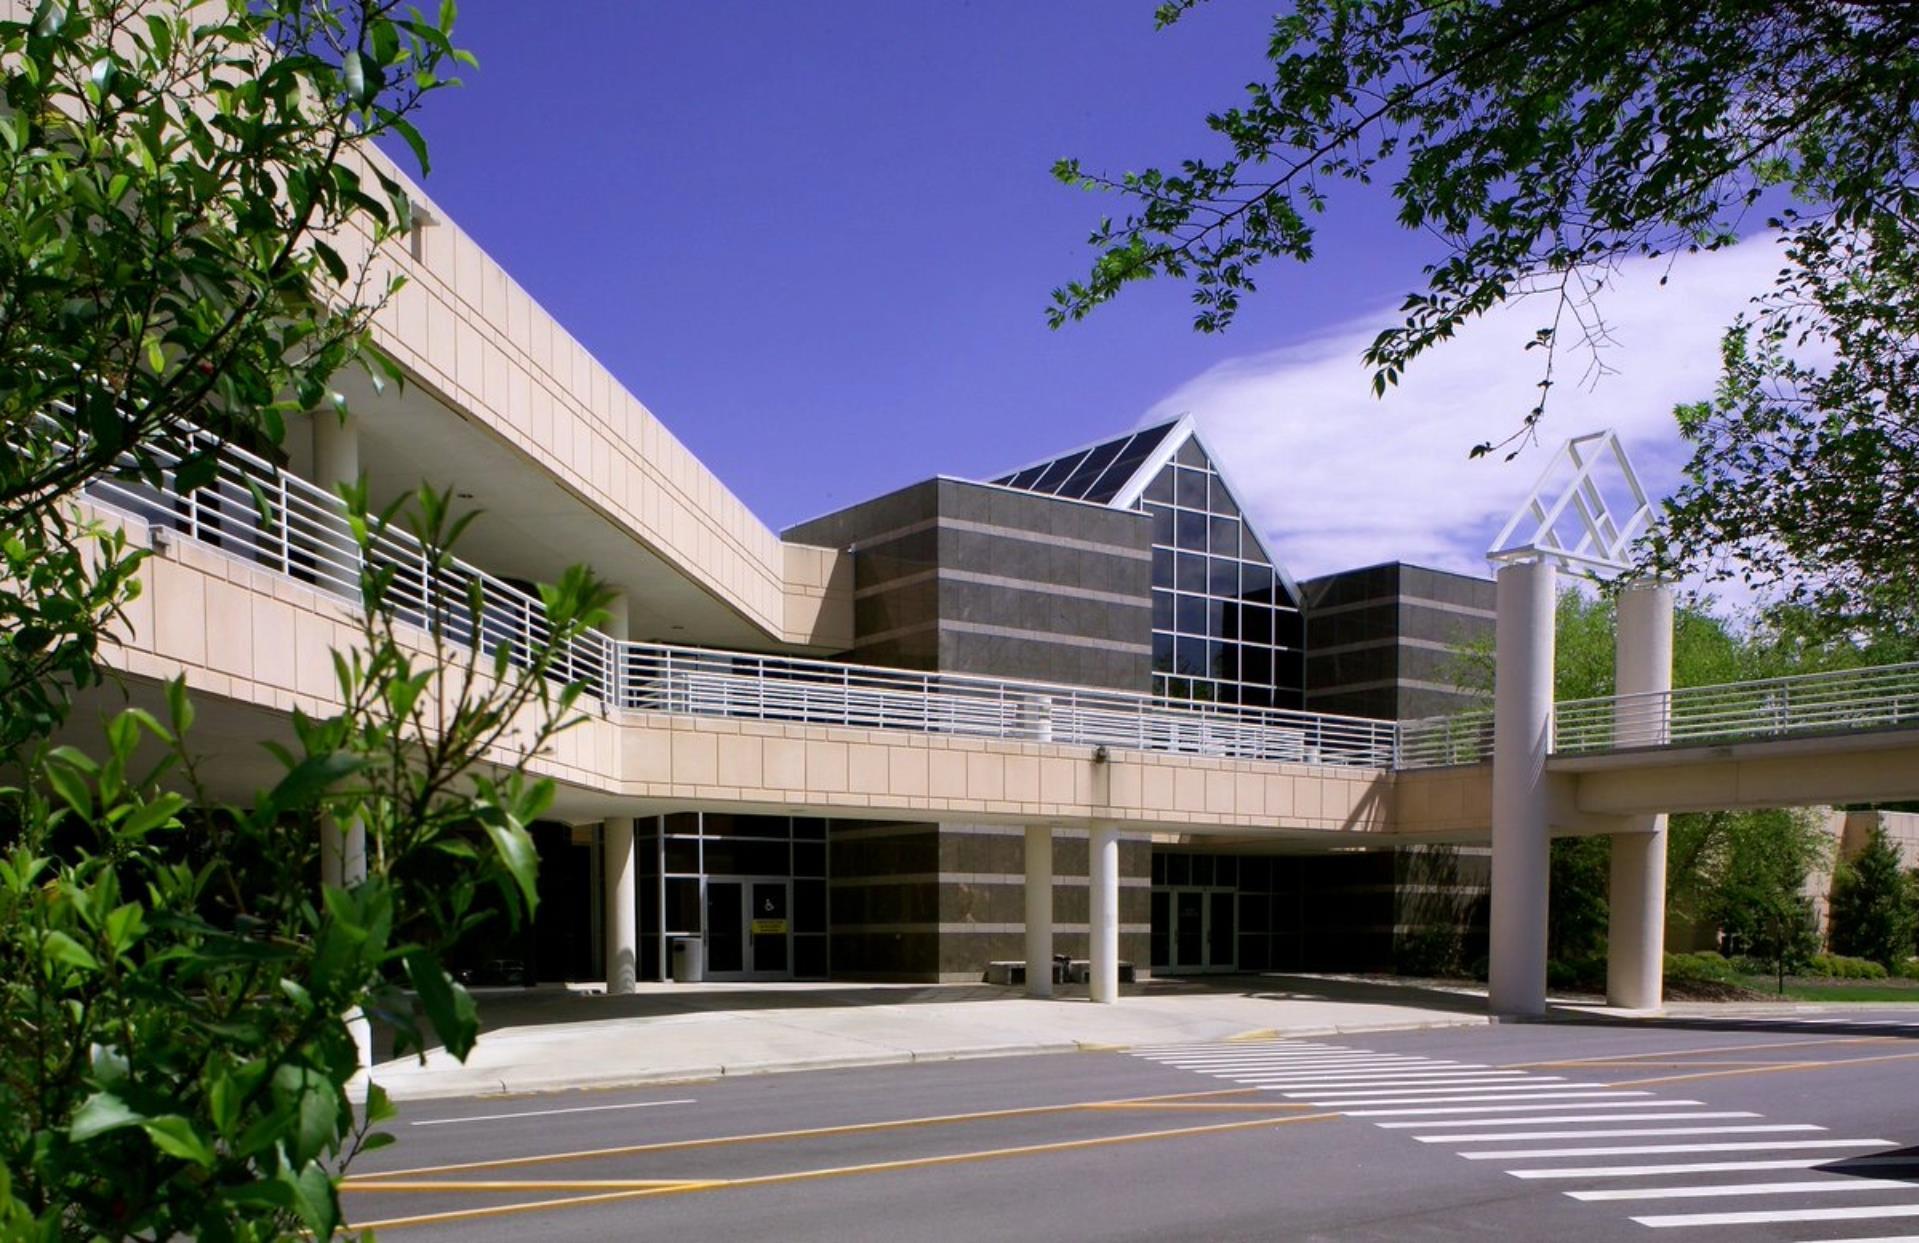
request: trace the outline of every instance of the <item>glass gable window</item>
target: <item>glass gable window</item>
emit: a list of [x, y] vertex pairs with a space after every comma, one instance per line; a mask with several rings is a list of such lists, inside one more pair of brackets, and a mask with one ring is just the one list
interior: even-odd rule
[[1273, 562], [1197, 440], [1188, 440], [1145, 488], [1136, 507], [1152, 516], [1154, 537], [1154, 691], [1168, 698], [1264, 707], [1299, 708], [1303, 700], [1303, 625], [1299, 608], [1273, 569]]
[[990, 481], [997, 484], [1102, 504], [1110, 502], [1137, 471], [1141, 463], [1158, 447], [1176, 424], [1170, 423], [1126, 435]]
[[[1299, 606], [1198, 439], [1188, 436], [1143, 487], [1133, 507], [1151, 516], [1153, 554], [1153, 692], [1167, 698], [1260, 707], [1300, 708], [1303, 704], [1303, 624]], [[992, 480], [1002, 486], [1111, 505], [1156, 451], [1164, 452], [1178, 420], [1116, 438]]]

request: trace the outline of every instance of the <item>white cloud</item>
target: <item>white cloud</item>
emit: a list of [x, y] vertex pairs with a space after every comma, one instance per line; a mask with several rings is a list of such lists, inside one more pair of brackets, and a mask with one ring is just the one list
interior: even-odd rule
[[1508, 463], [1501, 454], [1469, 461], [1469, 446], [1508, 435], [1535, 401], [1543, 358], [1523, 347], [1552, 307], [1545, 297], [1508, 304], [1418, 361], [1384, 401], [1373, 398], [1361, 353], [1380, 327], [1399, 322], [1393, 308], [1290, 347], [1223, 363], [1177, 388], [1150, 411], [1151, 420], [1191, 412], [1223, 460], [1276, 555], [1298, 578], [1395, 559], [1483, 575], [1485, 549], [1534, 484], [1551, 451], [1571, 435], [1608, 427], [1619, 431], [1649, 491], [1660, 498], [1675, 486], [1687, 455], [1671, 417], [1674, 404], [1709, 396], [1718, 373], [1718, 343], [1724, 329], [1778, 270], [1779, 251], [1764, 237], [1715, 253], [1685, 256], [1662, 287], [1663, 262], [1631, 262], [1612, 278], [1599, 303], [1613, 342], [1602, 355], [1613, 372], [1583, 383], [1584, 356], [1566, 344], [1539, 443]]

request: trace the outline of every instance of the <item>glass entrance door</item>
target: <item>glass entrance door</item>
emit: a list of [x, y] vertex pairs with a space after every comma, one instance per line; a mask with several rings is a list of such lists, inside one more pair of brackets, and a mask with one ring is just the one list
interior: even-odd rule
[[786, 978], [791, 975], [788, 950], [790, 933], [789, 910], [789, 881], [752, 881], [751, 890], [752, 897], [748, 932], [751, 955], [749, 970], [756, 977]]
[[706, 973], [711, 979], [792, 979], [790, 947], [790, 881], [784, 878], [770, 879], [709, 879], [706, 884]]
[[[1170, 972], [1230, 971], [1236, 966], [1236, 895], [1233, 890], [1216, 888], [1175, 888], [1154, 890], [1152, 910], [1155, 967]], [[1163, 951], [1164, 961], [1157, 961]]]

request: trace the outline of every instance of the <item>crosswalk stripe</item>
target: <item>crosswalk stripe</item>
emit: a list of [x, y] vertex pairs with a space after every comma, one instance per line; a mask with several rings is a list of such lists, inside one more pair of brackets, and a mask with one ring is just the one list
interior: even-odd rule
[[1911, 1183], [1895, 1179], [1869, 1179], [1840, 1177], [1821, 1180], [1766, 1183], [1745, 1183], [1653, 1188], [1613, 1188], [1564, 1192], [1568, 1197], [1584, 1201], [1609, 1201], [1655, 1199], [1708, 1198], [1725, 1196], [1886, 1192], [1897, 1191], [1910, 1193], [1915, 1190]]
[[[1528, 1180], [1573, 1179], [1652, 1176], [1657, 1175], [1738, 1172], [1815, 1168], [1830, 1165], [1835, 1159], [1829, 1156], [1774, 1159], [1648, 1164], [1643, 1165], [1536, 1168], [1504, 1171], [1513, 1177]], [[1874, 1158], [1841, 1158], [1848, 1170], [1861, 1166], [1919, 1166], [1919, 1160]]]
[[[1410, 1095], [1384, 1098], [1340, 1096], [1334, 1099], [1311, 1099], [1308, 1103], [1319, 1107], [1421, 1105], [1442, 1105], [1451, 1102], [1464, 1103], [1506, 1101], [1517, 1099], [1536, 1100], [1589, 1100], [1610, 1099], [1623, 1096], [1651, 1096], [1651, 1092], [1602, 1089], [1594, 1091], [1539, 1092], [1529, 1094], [1522, 1098], [1488, 1094], [1462, 1095]], [[1378, 1116], [1370, 1113], [1356, 1112], [1351, 1116]], [[1440, 1108], [1428, 1112], [1448, 1112]], [[1643, 1100], [1631, 1103], [1644, 1104]]]
[[[1356, 1118], [1403, 1117], [1422, 1115], [1456, 1115], [1540, 1111], [1567, 1108], [1560, 1104], [1527, 1104], [1425, 1106], [1416, 1108], [1367, 1108], [1347, 1111], [1347, 1116]], [[1643, 1108], [1654, 1104], [1664, 1107], [1704, 1104], [1695, 1100], [1670, 1100], [1666, 1101], [1624, 1100], [1606, 1104], [1620, 1095], [1646, 1095], [1623, 1093], [1609, 1090], [1603, 1092], [1562, 1094], [1562, 1098], [1582, 1099], [1589, 1102], [1576, 1107], [1582, 1109], [1623, 1108]], [[1392, 1102], [1372, 1102], [1373, 1106]]]
[[1640, 1216], [1631, 1219], [1640, 1224], [1656, 1228], [1857, 1220], [1900, 1217], [1919, 1217], [1919, 1203], [1892, 1205], [1786, 1209], [1773, 1211], [1749, 1211], [1717, 1213]]
[[[1241, 1083], [1262, 1083], [1278, 1086], [1369, 1088], [1427, 1084], [1441, 1086], [1493, 1085], [1535, 1080], [1515, 1072], [1461, 1073], [1378, 1076], [1301, 1076], [1290, 1074], [1252, 1074], [1236, 1073], [1225, 1077]], [[1560, 1076], [1540, 1076], [1537, 1081], [1562, 1080]]]
[[1334, 1064], [1415, 1065], [1435, 1065], [1460, 1064], [1449, 1060], [1407, 1056], [1387, 1057], [1368, 1055], [1335, 1055], [1300, 1057], [1222, 1055], [1156, 1059], [1144, 1059], [1185, 1067], [1193, 1067], [1226, 1064], [1255, 1064], [1304, 1066]]
[[[1566, 1088], [1583, 1088], [1604, 1089], [1606, 1084], [1561, 1081], [1554, 1082], [1504, 1082], [1480, 1085], [1464, 1085], [1448, 1086], [1443, 1084], [1335, 1090], [1337, 1094], [1352, 1099], [1375, 1097], [1402, 1096], [1411, 1093], [1427, 1094], [1443, 1099], [1449, 1094], [1472, 1093], [1490, 1093], [1531, 1095]], [[1305, 1098], [1329, 1094], [1333, 1087], [1282, 1090], [1282, 1094], [1292, 1098]]]
[[1576, 1156], [1647, 1155], [1653, 1154], [1699, 1152], [1770, 1151], [1797, 1149], [1823, 1149], [1881, 1147], [1890, 1146], [1892, 1141], [1875, 1139], [1829, 1139], [1805, 1140], [1601, 1146], [1543, 1149], [1527, 1149], [1459, 1154], [1467, 1160], [1529, 1159]]
[[1446, 1143], [1466, 1144], [1522, 1140], [1639, 1137], [1668, 1135], [1736, 1134], [1795, 1132], [1799, 1133], [1824, 1131], [1826, 1127], [1810, 1124], [1766, 1124], [1755, 1125], [1695, 1126], [1568, 1130], [1507, 1133], [1492, 1135], [1464, 1135], [1450, 1134], [1415, 1136], [1417, 1141], [1429, 1144]]
[[1756, 1118], [1763, 1115], [1750, 1111], [1690, 1111], [1665, 1113], [1576, 1114], [1518, 1118], [1480, 1118], [1449, 1120], [1427, 1119], [1374, 1123], [1382, 1129], [1406, 1129], [1444, 1127], [1499, 1127], [1586, 1122], [1607, 1122], [1720, 1119], [1731, 1118]]

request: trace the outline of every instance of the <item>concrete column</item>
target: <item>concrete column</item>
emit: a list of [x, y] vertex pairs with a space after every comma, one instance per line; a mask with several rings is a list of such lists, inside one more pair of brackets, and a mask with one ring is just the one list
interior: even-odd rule
[[603, 822], [604, 941], [606, 990], [608, 996], [629, 994], [635, 991], [637, 971], [637, 860], [633, 818], [611, 817]]
[[[356, 819], [343, 827], [329, 818], [321, 822], [321, 877], [323, 885], [343, 889], [350, 888], [364, 880], [367, 872], [365, 825]], [[345, 1022], [357, 1048], [359, 1068], [364, 1072], [372, 1067], [372, 1037], [370, 1019], [361, 1011], [346, 1016]]]
[[340, 485], [357, 482], [361, 473], [358, 421], [351, 414], [343, 420], [333, 411], [319, 411], [312, 414], [314, 482], [331, 493]]
[[1118, 1001], [1119, 866], [1118, 829], [1112, 825], [1092, 828], [1089, 838], [1089, 990], [1092, 1001], [1109, 1004]]
[[1491, 832], [1492, 852], [1489, 1003], [1495, 1015], [1538, 1015], [1545, 1009], [1549, 876], [1548, 804], [1545, 777], [1553, 698], [1556, 600], [1554, 567], [1548, 561], [1506, 564], [1497, 572], [1494, 735]]
[[[316, 514], [303, 514], [291, 525], [297, 539], [308, 544], [315, 563], [316, 578], [323, 588], [359, 601], [359, 548], [344, 520]], [[334, 411], [326, 410], [312, 414], [313, 482], [330, 495], [336, 495], [340, 485], [357, 483], [362, 475], [358, 423], [351, 415], [343, 421]]]
[[1025, 936], [1026, 986], [1029, 997], [1042, 998], [1052, 997], [1053, 915], [1053, 868], [1052, 829], [1046, 826], [1028, 826], [1025, 831]]
[[[1657, 1009], [1662, 1005], [1667, 841], [1666, 815], [1632, 816], [1630, 830], [1611, 837], [1608, 956], [1608, 1000], [1610, 1005], [1632, 1009]], [[1615, 708], [1615, 737], [1625, 747], [1661, 745], [1667, 740], [1670, 714], [1674, 601], [1671, 588], [1656, 582], [1640, 582], [1629, 585], [1618, 597], [1615, 667], [1616, 692], [1623, 697]]]

